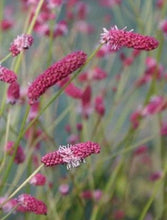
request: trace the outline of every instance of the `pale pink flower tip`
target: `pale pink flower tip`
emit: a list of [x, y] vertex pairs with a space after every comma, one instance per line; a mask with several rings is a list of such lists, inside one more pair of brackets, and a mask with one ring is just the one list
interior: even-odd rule
[[67, 169], [70, 169], [74, 167], [78, 167], [80, 164], [81, 163], [86, 161], [84, 159], [92, 154], [95, 154], [100, 153], [100, 148], [99, 144], [92, 142], [88, 141], [88, 142], [79, 143], [74, 145], [62, 146], [59, 147], [59, 150], [49, 153], [42, 157], [41, 162], [45, 164], [47, 166], [53, 166], [61, 164], [67, 164]]
[[75, 71], [83, 65], [86, 61], [86, 57], [87, 55], [82, 51], [78, 51], [68, 54], [67, 56], [55, 63], [46, 70], [35, 79], [29, 87], [28, 90], [28, 96], [30, 104], [32, 104], [43, 94], [44, 94], [47, 89], [66, 77]]
[[11, 70], [7, 68], [0, 65], [0, 80], [7, 83], [12, 83], [16, 81], [17, 79], [17, 75]]
[[42, 174], [40, 173], [38, 173], [32, 177], [30, 181], [30, 184], [37, 186], [41, 186], [45, 185], [46, 181], [46, 177]]
[[17, 208], [18, 211], [23, 212], [32, 212], [36, 214], [42, 215], [46, 215], [47, 213], [47, 207], [44, 202], [43, 202], [28, 194], [23, 194], [19, 196], [18, 196], [17, 200], [19, 204], [19, 206]]
[[9, 51], [12, 53], [12, 56], [16, 56], [22, 51], [26, 49], [30, 49], [28, 48], [32, 45], [33, 41], [33, 37], [31, 35], [27, 34], [23, 34], [19, 36], [18, 35], [11, 44]]
[[159, 44], [159, 42], [154, 38], [155, 37], [142, 35], [138, 33], [134, 33], [133, 30], [128, 31], [124, 30], [127, 28], [120, 29], [115, 25], [109, 30], [108, 30], [105, 28], [103, 28], [103, 32], [101, 35], [100, 43], [103, 44], [107, 44], [110, 50], [112, 51], [116, 51], [123, 47], [132, 48], [139, 50], [144, 50], [149, 51], [157, 48]]

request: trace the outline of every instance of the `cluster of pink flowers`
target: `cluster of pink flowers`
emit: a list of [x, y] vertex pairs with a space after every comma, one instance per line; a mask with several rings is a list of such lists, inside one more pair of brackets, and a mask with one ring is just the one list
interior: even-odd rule
[[60, 146], [58, 151], [53, 152], [49, 153], [42, 157], [41, 162], [45, 164], [45, 166], [53, 166], [63, 164], [67, 164], [67, 169], [70, 169], [74, 167], [78, 167], [82, 162], [86, 162], [85, 161], [84, 159], [92, 154], [95, 154], [100, 153], [100, 146], [96, 143], [95, 143], [88, 141], [89, 142], [74, 144], [76, 145], [66, 146]]
[[133, 128], [137, 128], [139, 124], [141, 118], [156, 114], [166, 109], [167, 107], [167, 100], [162, 96], [152, 96], [148, 104], [147, 105], [143, 107], [141, 106], [135, 111], [131, 114], [130, 119], [131, 122], [133, 126]]
[[135, 82], [136, 86], [138, 86], [138, 87], [143, 85], [151, 81], [153, 78], [154, 77], [158, 80], [159, 80], [166, 77], [166, 74], [164, 68], [161, 64], [157, 63], [157, 61], [152, 57], [147, 57], [145, 63], [146, 61], [146, 68], [143, 75]]
[[157, 48], [159, 44], [159, 43], [154, 37], [141, 35], [142, 34], [135, 33], [131, 30], [129, 31], [125, 31], [126, 27], [120, 30], [119, 30], [117, 26], [115, 25], [109, 30], [108, 30], [105, 28], [103, 28], [103, 32], [101, 35], [100, 43], [103, 44], [107, 44], [111, 51], [116, 51], [123, 47], [131, 48], [139, 50], [144, 50], [149, 51]]

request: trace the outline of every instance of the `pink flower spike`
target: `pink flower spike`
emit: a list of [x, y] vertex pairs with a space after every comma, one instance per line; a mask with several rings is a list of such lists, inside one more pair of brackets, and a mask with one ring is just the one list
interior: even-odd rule
[[12, 56], [16, 56], [21, 52], [26, 49], [30, 49], [28, 48], [32, 45], [33, 41], [33, 37], [31, 35], [25, 34], [21, 34], [23, 35], [17, 36], [17, 38], [15, 38], [11, 45], [9, 50], [12, 54]]
[[116, 51], [123, 47], [132, 48], [139, 50], [144, 50], [149, 51], [157, 48], [159, 44], [159, 43], [154, 37], [142, 35], [137, 33], [132, 32], [133, 30], [128, 31], [124, 30], [126, 29], [126, 27], [122, 29], [119, 30], [117, 26], [115, 25], [109, 30], [108, 30], [105, 28], [103, 28], [103, 32], [101, 35], [100, 43], [103, 44], [107, 44], [110, 50], [112, 51]]
[[7, 93], [7, 102], [13, 105], [14, 104], [17, 102], [20, 96], [20, 88], [19, 84], [15, 81], [16, 82], [11, 83], [8, 88]]
[[67, 55], [67, 56], [55, 63], [51, 66], [45, 71], [37, 77], [29, 87], [28, 90], [28, 97], [31, 105], [32, 104], [41, 96], [41, 95], [45, 93], [46, 90], [50, 87], [54, 85], [58, 82], [71, 74], [76, 70], [82, 66], [86, 61], [86, 54], [82, 51], [77, 51]]
[[44, 202], [43, 202], [28, 194], [23, 194], [19, 196], [18, 195], [17, 201], [19, 204], [19, 206], [17, 208], [18, 211], [23, 212], [32, 212], [39, 215], [46, 215], [47, 213], [47, 207]]
[[7, 83], [12, 83], [16, 81], [17, 79], [17, 75], [11, 70], [7, 68], [0, 65], [0, 80]]
[[100, 148], [99, 144], [92, 142], [88, 141], [88, 142], [79, 143], [74, 145], [62, 146], [59, 147], [59, 150], [49, 153], [42, 157], [41, 162], [45, 164], [45, 166], [53, 166], [63, 164], [67, 164], [67, 169], [70, 169], [74, 167], [78, 167], [80, 164], [81, 163], [86, 161], [84, 159], [92, 154], [95, 154], [100, 153]]
[[45, 185], [46, 181], [46, 177], [42, 174], [40, 173], [36, 173], [38, 174], [34, 175], [30, 181], [30, 184], [37, 186], [41, 186]]

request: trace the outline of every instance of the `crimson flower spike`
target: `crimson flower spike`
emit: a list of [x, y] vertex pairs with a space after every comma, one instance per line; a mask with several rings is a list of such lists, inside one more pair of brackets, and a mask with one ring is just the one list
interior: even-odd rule
[[103, 44], [107, 44], [110, 50], [112, 51], [116, 51], [120, 49], [122, 47], [133, 48], [139, 50], [144, 50], [149, 51], [157, 48], [159, 44], [159, 42], [154, 38], [155, 37], [142, 35], [138, 33], [134, 33], [133, 30], [128, 31], [124, 30], [127, 28], [120, 29], [115, 25], [109, 30], [108, 30], [105, 28], [103, 28], [103, 32], [101, 35], [100, 43]]
[[32, 104], [43, 94], [44, 94], [47, 89], [66, 77], [82, 66], [86, 61], [86, 59], [87, 55], [82, 51], [77, 51], [69, 54], [67, 56], [55, 63], [46, 70], [35, 79], [29, 87], [28, 89], [28, 93], [29, 103]]
[[5, 67], [0, 65], [0, 81], [2, 81], [10, 84], [11, 83], [15, 82], [17, 79], [17, 75], [11, 70]]
[[70, 169], [74, 167], [77, 167], [81, 164], [79, 163], [85, 162], [85, 158], [91, 155], [91, 154], [95, 154], [100, 153], [100, 148], [99, 144], [92, 142], [88, 141], [88, 142], [79, 143], [74, 145], [62, 146], [59, 147], [59, 150], [49, 153], [42, 157], [41, 162], [45, 164], [45, 166], [53, 166], [62, 164], [66, 164], [67, 165], [67, 169]]

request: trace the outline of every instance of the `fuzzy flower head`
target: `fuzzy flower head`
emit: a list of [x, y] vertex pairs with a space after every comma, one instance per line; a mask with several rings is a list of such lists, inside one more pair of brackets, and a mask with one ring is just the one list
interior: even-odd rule
[[110, 50], [113, 51], [117, 51], [121, 48], [123, 47], [132, 48], [139, 50], [144, 50], [149, 51], [157, 48], [159, 44], [159, 43], [154, 37], [142, 35], [137, 33], [134, 33], [133, 30], [127, 31], [125, 26], [123, 29], [117, 29], [119, 28], [115, 25], [109, 30], [108, 30], [105, 28], [103, 28], [103, 32], [101, 35], [100, 43], [103, 44], [107, 44]]
[[81, 163], [85, 163], [85, 158], [95, 153], [95, 154], [100, 153], [100, 146], [96, 143], [94, 143], [89, 141], [84, 143], [79, 143], [74, 145], [60, 146], [58, 151], [53, 152], [49, 153], [42, 157], [41, 162], [45, 164], [47, 166], [53, 166], [61, 164], [65, 164], [67, 165], [67, 169], [71, 169], [71, 168], [80, 166]]
[[31, 35], [25, 34], [21, 34], [23, 35], [17, 36], [17, 38], [15, 38], [11, 45], [9, 50], [12, 54], [12, 56], [16, 56], [21, 52], [26, 49], [30, 49], [28, 48], [32, 45], [33, 41], [33, 37]]

